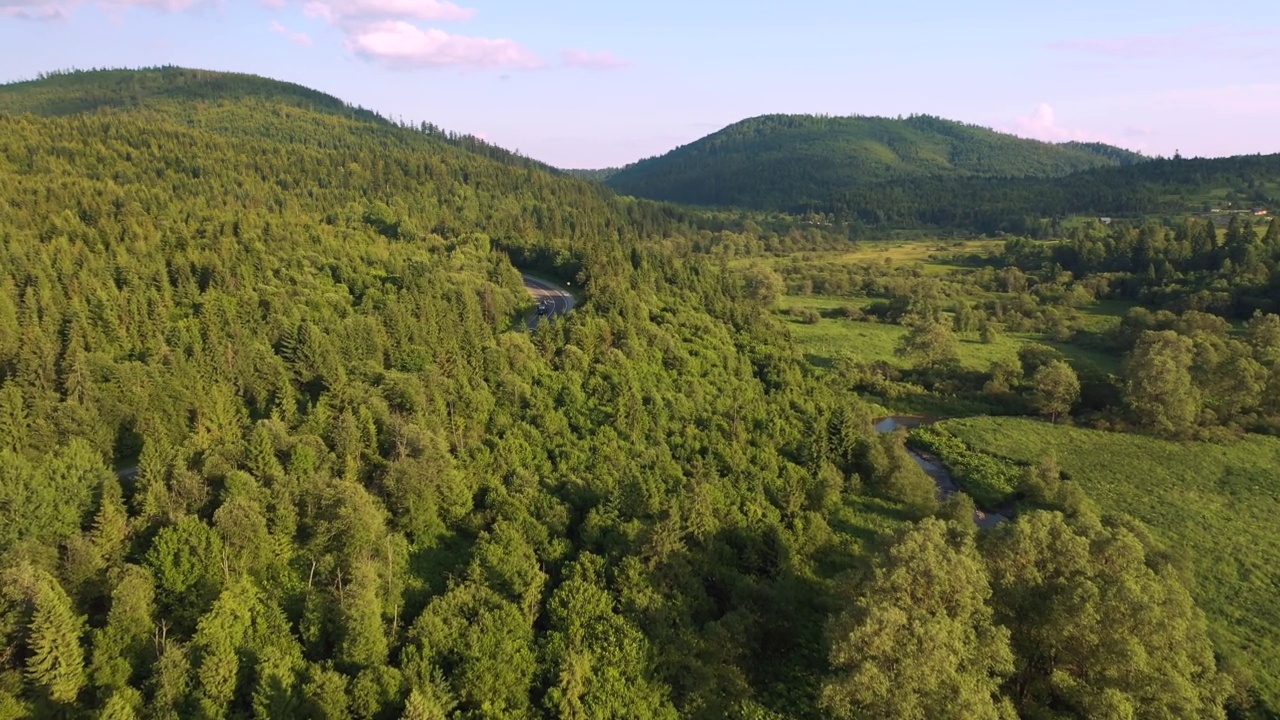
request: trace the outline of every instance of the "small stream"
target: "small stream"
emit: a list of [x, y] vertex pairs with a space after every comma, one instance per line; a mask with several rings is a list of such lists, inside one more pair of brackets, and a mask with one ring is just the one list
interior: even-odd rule
[[[912, 458], [936, 484], [938, 488], [939, 499], [943, 501], [961, 490], [950, 472], [937, 457], [907, 447], [908, 452]], [[874, 428], [878, 433], [890, 433], [900, 428], [909, 429], [934, 422], [920, 416], [888, 416], [875, 421]], [[1004, 515], [998, 513], [976, 510], [974, 515], [975, 523], [981, 528], [992, 528], [1010, 519]]]

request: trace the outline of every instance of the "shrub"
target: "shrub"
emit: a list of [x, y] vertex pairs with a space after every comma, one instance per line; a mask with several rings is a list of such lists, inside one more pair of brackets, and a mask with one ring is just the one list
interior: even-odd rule
[[910, 443], [936, 455], [950, 470], [957, 483], [967, 491], [980, 506], [988, 509], [999, 505], [1011, 498], [1021, 478], [1022, 468], [1016, 464], [970, 448], [965, 442], [946, 432], [930, 426], [921, 426], [910, 433]]

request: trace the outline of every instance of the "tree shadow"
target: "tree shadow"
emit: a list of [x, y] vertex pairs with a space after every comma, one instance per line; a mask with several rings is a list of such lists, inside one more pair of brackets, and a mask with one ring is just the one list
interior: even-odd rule
[[432, 544], [417, 544], [410, 550], [408, 574], [411, 578], [422, 580], [405, 589], [403, 617], [414, 618], [420, 615], [432, 598], [446, 591], [451, 577], [459, 577], [464, 573], [470, 561], [475, 538], [457, 533], [450, 533], [439, 538]]

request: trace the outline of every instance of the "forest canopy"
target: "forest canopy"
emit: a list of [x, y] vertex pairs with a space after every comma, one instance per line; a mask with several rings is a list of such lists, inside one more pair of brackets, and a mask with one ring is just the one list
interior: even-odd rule
[[[386, 122], [285, 85], [202, 71], [162, 70], [55, 76], [0, 92], [0, 717], [217, 718], [482, 718], [1157, 717], [1218, 718], [1259, 705], [1252, 683], [1216, 657], [1187, 575], [1145, 531], [1078, 498], [1051, 464], [1027, 469], [1019, 481], [1038, 505], [998, 530], [979, 532], [964, 498], [939, 503], [934, 485], [905, 452], [903, 436], [873, 431], [874, 408], [815, 374], [773, 312], [783, 280], [767, 268], [736, 267], [688, 252], [701, 236], [685, 215], [423, 127]], [[532, 269], [572, 282], [585, 301], [571, 314], [529, 328], [520, 271]]]

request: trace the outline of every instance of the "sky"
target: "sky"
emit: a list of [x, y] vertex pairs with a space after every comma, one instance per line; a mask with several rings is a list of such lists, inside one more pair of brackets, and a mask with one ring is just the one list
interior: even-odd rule
[[639, 3], [608, 0], [237, 0], [0, 0], [0, 81], [25, 80], [54, 69], [171, 65], [252, 73], [307, 85], [388, 116], [471, 134], [562, 168], [591, 168], [621, 165], [668, 151], [744, 118], [767, 113], [820, 113], [834, 115], [936, 115], [1047, 141], [1098, 140], [1154, 155], [1213, 156], [1280, 152], [1280, 1], [1238, 0], [1226, 6], [1187, 0], [1084, 0], [1043, 2], [922, 0], [870, 3], [853, 0], [648, 0]]

